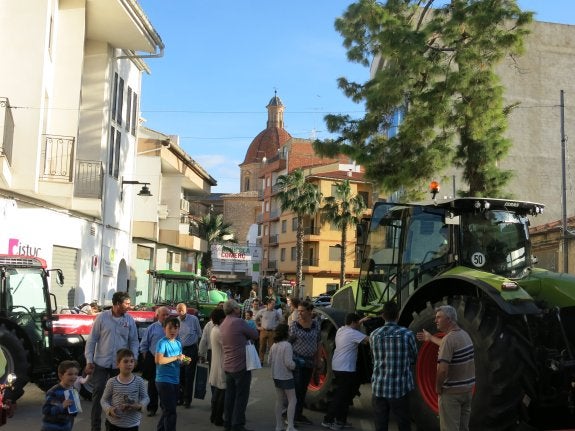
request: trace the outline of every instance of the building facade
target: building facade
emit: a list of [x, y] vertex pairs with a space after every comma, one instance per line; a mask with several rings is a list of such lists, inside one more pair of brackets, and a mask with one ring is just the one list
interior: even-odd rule
[[135, 178], [141, 183], [148, 184], [152, 196], [138, 196], [139, 185], [129, 191], [133, 195], [134, 209], [132, 229], [132, 275], [137, 303], [148, 303], [153, 301], [152, 294], [153, 280], [147, 270], [170, 270], [200, 273], [199, 265], [202, 253], [207, 252], [207, 242], [200, 232], [198, 221], [211, 210], [201, 201], [210, 195], [211, 187], [218, 183], [180, 147], [178, 137], [161, 133], [145, 127], [140, 127], [137, 151]]
[[2, 2], [0, 17], [0, 38], [6, 42], [3, 48], [3, 66], [0, 71], [0, 227], [0, 253], [16, 255], [34, 255], [45, 259], [49, 268], [61, 268], [66, 276], [63, 287], [52, 283], [51, 291], [55, 294], [59, 310], [93, 300], [108, 304], [114, 291], [133, 291], [130, 278], [130, 249], [133, 200], [131, 195], [124, 195], [123, 178], [134, 178], [135, 152], [142, 74], [149, 71], [143, 57], [160, 57], [165, 46], [137, 3], [118, 0], [82, 1], [64, 1], [48, 0], [30, 5], [26, 2]]

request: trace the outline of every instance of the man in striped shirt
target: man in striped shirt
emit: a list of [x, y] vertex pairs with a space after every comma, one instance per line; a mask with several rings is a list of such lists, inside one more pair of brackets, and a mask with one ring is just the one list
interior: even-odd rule
[[474, 349], [470, 336], [457, 325], [457, 314], [455, 308], [449, 305], [444, 305], [436, 308], [435, 321], [438, 331], [445, 334], [442, 338], [436, 337], [424, 330], [422, 335], [418, 334], [418, 339], [435, 342], [439, 347], [436, 383], [436, 391], [438, 395], [440, 424], [441, 431], [468, 431], [471, 411], [472, 392], [475, 382]]
[[372, 332], [370, 336], [370, 344], [373, 360], [372, 389], [372, 401], [375, 423], [375, 431], [387, 431], [391, 411], [395, 416], [399, 431], [411, 431], [411, 425], [409, 407], [409, 394], [414, 388], [414, 377], [413, 370], [417, 356], [417, 348], [414, 333], [408, 329], [397, 324], [399, 313], [399, 308], [396, 302], [391, 301], [384, 304], [382, 316], [386, 324]]

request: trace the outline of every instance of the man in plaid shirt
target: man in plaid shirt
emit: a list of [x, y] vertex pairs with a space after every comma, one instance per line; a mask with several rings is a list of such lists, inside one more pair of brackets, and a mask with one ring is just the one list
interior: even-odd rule
[[411, 431], [411, 425], [409, 407], [409, 394], [414, 388], [414, 377], [413, 370], [417, 356], [417, 348], [414, 333], [408, 329], [398, 325], [399, 309], [396, 302], [391, 301], [384, 304], [382, 316], [386, 324], [372, 332], [370, 336], [370, 344], [373, 360], [372, 389], [372, 402], [375, 418], [375, 431], [387, 431], [391, 411], [395, 416], [399, 431]]

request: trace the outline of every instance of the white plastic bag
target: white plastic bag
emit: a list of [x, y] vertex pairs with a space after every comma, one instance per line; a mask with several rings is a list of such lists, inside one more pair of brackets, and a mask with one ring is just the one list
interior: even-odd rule
[[258, 353], [254, 345], [250, 340], [246, 345], [246, 368], [248, 371], [262, 368], [261, 362], [260, 362]]

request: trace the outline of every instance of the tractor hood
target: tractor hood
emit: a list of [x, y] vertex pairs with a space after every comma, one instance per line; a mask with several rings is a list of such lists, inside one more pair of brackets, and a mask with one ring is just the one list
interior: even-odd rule
[[537, 301], [542, 301], [548, 306], [556, 306], [561, 308], [569, 306], [575, 306], [575, 289], [572, 287], [575, 286], [575, 276], [565, 273], [557, 273], [543, 269], [534, 268], [530, 272], [529, 276], [519, 281], [517, 283]]

